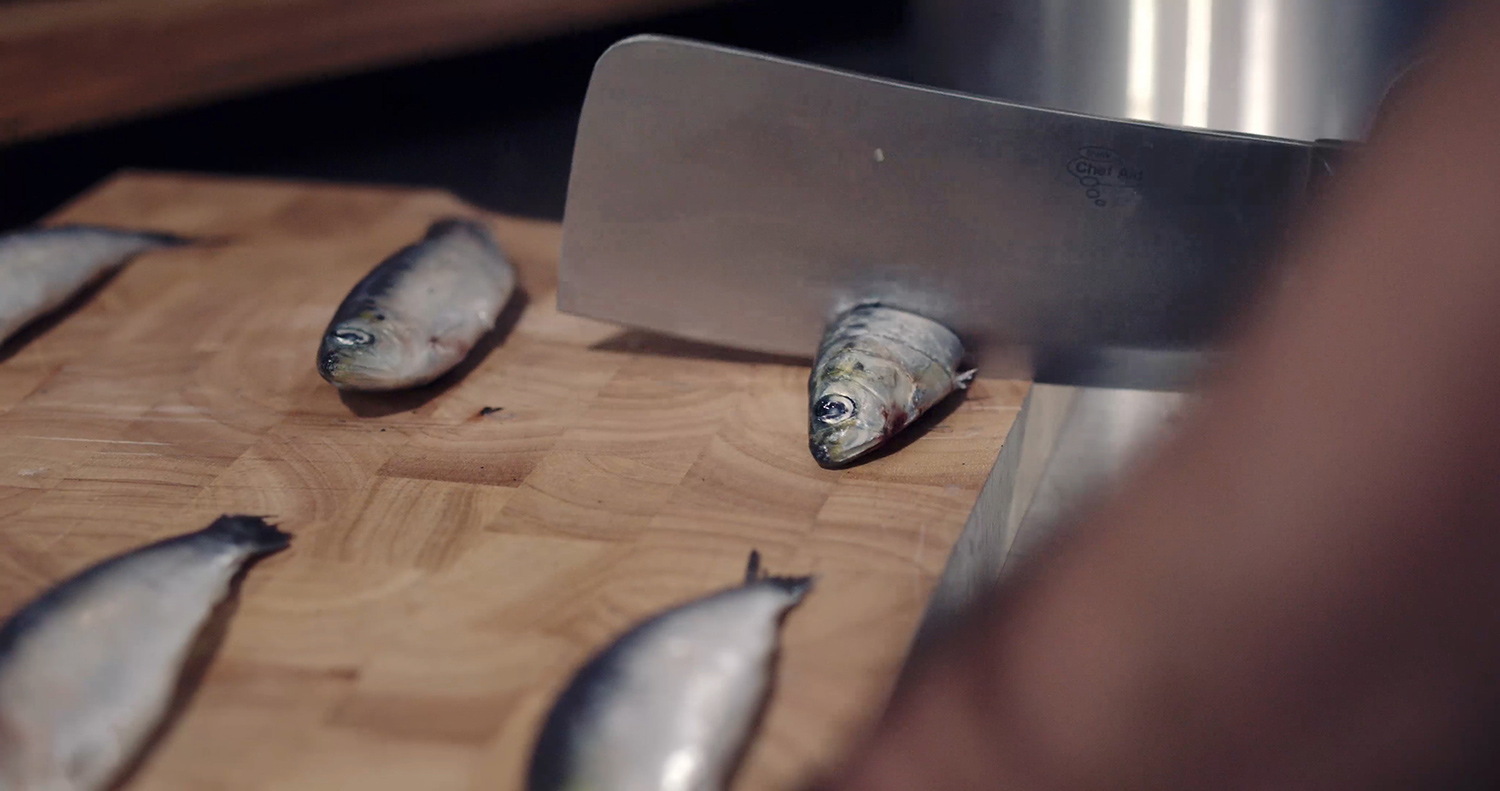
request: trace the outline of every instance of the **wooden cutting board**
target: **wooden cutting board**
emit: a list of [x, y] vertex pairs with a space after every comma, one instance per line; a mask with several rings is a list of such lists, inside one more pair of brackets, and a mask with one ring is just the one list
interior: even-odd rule
[[806, 365], [699, 347], [558, 314], [554, 307], [557, 225], [486, 216], [519, 265], [527, 300], [513, 304], [497, 336], [458, 377], [412, 396], [342, 399], [313, 369], [318, 340], [337, 302], [373, 265], [443, 215], [485, 216], [440, 192], [125, 173], [52, 217], [219, 237], [218, 244], [143, 256], [71, 311], [0, 351], [0, 612], [9, 612], [49, 583], [105, 555], [201, 526], [225, 511], [269, 515], [296, 536], [294, 546], [251, 571], [225, 643], [188, 707], [132, 783], [132, 789], [519, 789], [538, 721], [577, 664], [639, 617], [740, 580], [750, 548], [758, 548], [773, 573], [820, 575], [816, 590], [787, 621], [777, 692], [736, 788], [785, 790], [830, 762], [880, 707], [936, 579], [1028, 390], [1026, 382], [979, 380], [957, 408], [899, 452], [846, 471], [821, 470], [806, 452]]

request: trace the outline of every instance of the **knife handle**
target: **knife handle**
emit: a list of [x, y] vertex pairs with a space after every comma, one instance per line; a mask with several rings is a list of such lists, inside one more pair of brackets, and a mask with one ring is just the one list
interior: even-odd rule
[[1341, 140], [1324, 138], [1316, 140], [1311, 144], [1310, 169], [1308, 181], [1308, 197], [1315, 199], [1321, 196], [1331, 182], [1346, 159], [1358, 152], [1361, 147], [1359, 143]]

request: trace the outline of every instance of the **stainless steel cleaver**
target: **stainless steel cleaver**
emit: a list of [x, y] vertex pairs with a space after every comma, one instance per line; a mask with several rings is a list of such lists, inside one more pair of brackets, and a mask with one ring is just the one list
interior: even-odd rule
[[1054, 111], [888, 81], [700, 43], [650, 36], [627, 39], [611, 48], [596, 65], [581, 117], [565, 212], [558, 300], [561, 310], [704, 342], [763, 352], [811, 357], [829, 318], [859, 302], [877, 301], [933, 318], [958, 332], [984, 376], [1031, 376], [1058, 383], [1173, 388], [1191, 380], [1227, 319], [1257, 283], [1288, 224], [1344, 145], [1207, 132]]

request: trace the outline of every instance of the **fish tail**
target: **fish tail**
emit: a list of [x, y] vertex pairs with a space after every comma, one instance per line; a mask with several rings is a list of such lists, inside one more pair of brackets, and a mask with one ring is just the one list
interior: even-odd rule
[[773, 576], [765, 574], [761, 564], [761, 556], [757, 550], [752, 550], [749, 557], [746, 574], [745, 585], [765, 584], [785, 592], [795, 600], [800, 600], [811, 588], [814, 582], [814, 576]]
[[813, 576], [766, 576], [759, 581], [784, 592], [795, 601], [800, 601], [813, 587], [815, 579]]
[[163, 231], [140, 231], [139, 235], [155, 244], [165, 247], [175, 247], [198, 243], [200, 239]]
[[153, 234], [164, 246], [173, 247], [191, 245], [197, 247], [222, 247], [227, 246], [237, 241], [237, 237], [230, 235], [183, 236], [167, 233]]
[[289, 546], [292, 536], [266, 521], [263, 517], [243, 515], [223, 515], [203, 530], [203, 534], [212, 536], [233, 544], [250, 547], [256, 554], [267, 554], [281, 550]]

